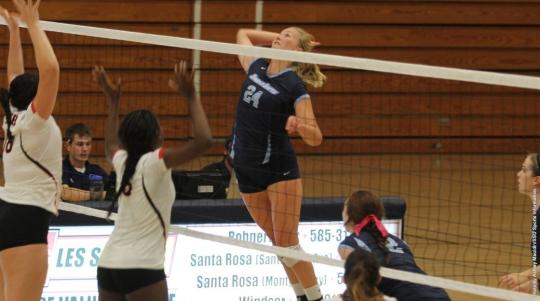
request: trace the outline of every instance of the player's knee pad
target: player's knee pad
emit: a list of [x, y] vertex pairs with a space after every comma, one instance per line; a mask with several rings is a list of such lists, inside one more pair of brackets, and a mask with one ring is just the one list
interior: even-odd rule
[[[285, 257], [283, 256], [278, 256], [279, 260], [286, 266], [290, 268], [291, 268], [299, 262], [302, 261], [297, 259]], [[303, 251], [302, 247], [298, 244], [299, 245], [295, 245], [287, 247], [285, 248], [298, 251]]]

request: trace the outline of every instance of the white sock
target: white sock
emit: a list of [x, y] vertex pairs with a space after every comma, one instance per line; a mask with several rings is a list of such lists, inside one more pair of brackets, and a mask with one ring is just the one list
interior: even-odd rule
[[305, 295], [305, 292], [301, 284], [300, 283], [296, 283], [292, 284], [291, 282], [291, 285], [293, 289], [296, 296], [300, 296]]
[[318, 300], [322, 299], [322, 296], [320, 288], [318, 284], [315, 285], [309, 288], [304, 289], [308, 300]]

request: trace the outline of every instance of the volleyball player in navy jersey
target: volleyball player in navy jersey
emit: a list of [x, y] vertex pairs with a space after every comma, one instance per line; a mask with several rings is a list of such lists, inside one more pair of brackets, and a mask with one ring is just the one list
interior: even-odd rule
[[[374, 254], [382, 266], [393, 269], [422, 274], [426, 274], [416, 263], [413, 255], [408, 245], [399, 238], [387, 232], [381, 220], [384, 215], [384, 208], [381, 200], [367, 191], [355, 191], [345, 202], [342, 214], [345, 228], [351, 234], [339, 245], [338, 250], [342, 259], [346, 259], [350, 253], [357, 249], [363, 249]], [[386, 295], [395, 298], [400, 301], [449, 301], [449, 297], [443, 289], [434, 287], [416, 284], [409, 282], [391, 279], [383, 278], [378, 286], [379, 290]]]
[[[5, 184], [0, 189], [0, 300], [15, 300], [36, 301], [40, 299], [47, 273], [48, 263], [47, 232], [52, 214], [58, 215], [57, 206], [61, 192], [62, 150], [62, 137], [60, 129], [51, 115], [55, 105], [59, 83], [59, 65], [50, 42], [39, 24], [39, 1], [13, 0], [19, 15], [11, 13], [0, 7], [0, 11], [8, 26], [10, 37], [7, 70], [9, 91], [1, 89], [0, 98], [5, 115], [4, 122], [3, 164]], [[34, 50], [38, 74], [25, 73], [18, 22], [19, 18], [26, 22]]]
[[[239, 62], [248, 75], [243, 85], [236, 111], [236, 117], [231, 155], [242, 198], [255, 222], [261, 227], [275, 245], [299, 251], [298, 228], [303, 189], [296, 157], [288, 135], [298, 133], [304, 142], [312, 146], [318, 146], [322, 141], [322, 135], [315, 118], [310, 97], [305, 87], [306, 83], [316, 87], [322, 86], [326, 78], [316, 65], [243, 56], [239, 56]], [[237, 34], [237, 43], [245, 45], [271, 45], [271, 48], [300, 51], [311, 51], [316, 44], [311, 35], [299, 28], [292, 27], [277, 33], [247, 29], [240, 29]], [[289, 258], [280, 258], [299, 300], [318, 300], [322, 298], [315, 274], [311, 263]]]
[[[526, 195], [531, 198], [531, 202], [535, 198], [534, 193], [535, 187], [540, 193], [540, 154], [536, 153], [532, 153], [527, 155], [522, 164], [521, 168], [517, 174], [518, 186], [518, 191], [522, 194]], [[500, 287], [522, 292], [532, 293], [533, 285], [532, 267], [530, 268], [518, 273], [513, 273], [500, 277], [498, 285]], [[535, 255], [533, 251], [534, 249], [538, 250], [537, 246], [540, 242], [540, 232], [538, 229], [538, 225], [540, 222], [540, 208], [535, 211], [536, 223], [532, 223], [531, 231], [535, 231], [536, 244], [535, 246], [531, 240], [531, 252], [534, 262], [537, 266], [536, 271], [536, 279], [540, 278], [540, 268], [538, 258], [539, 250]], [[539, 197], [535, 201], [540, 202]]]
[[108, 78], [103, 67], [95, 67], [93, 72], [94, 78], [106, 96], [109, 104], [109, 111], [105, 141], [106, 156], [113, 165], [117, 176], [117, 192], [111, 206], [118, 200], [119, 206], [114, 229], [99, 259], [97, 275], [100, 301], [118, 301], [122, 300], [139, 301], [155, 300], [160, 301], [168, 301], [168, 293], [164, 267], [166, 241], [172, 208], [175, 198], [175, 191], [171, 176], [171, 168], [198, 157], [212, 145], [212, 138], [208, 122], [200, 101], [195, 92], [192, 73], [187, 72], [186, 61], [175, 65], [175, 77], [168, 82], [171, 88], [183, 95], [188, 104], [193, 125], [194, 140], [181, 147], [165, 148], [161, 146], [162, 138], [160, 126], [154, 114], [147, 110], [133, 111], [126, 115], [118, 129], [118, 121], [120, 82], [113, 84]]

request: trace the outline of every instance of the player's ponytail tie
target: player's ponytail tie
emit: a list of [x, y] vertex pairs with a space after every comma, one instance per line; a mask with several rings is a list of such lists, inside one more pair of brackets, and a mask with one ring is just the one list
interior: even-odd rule
[[388, 232], [380, 220], [373, 214], [371, 214], [363, 219], [360, 223], [356, 224], [354, 228], [354, 232], [357, 236], [361, 233], [362, 229], [368, 225], [372, 222], [373, 222], [383, 238], [385, 238], [389, 236]]

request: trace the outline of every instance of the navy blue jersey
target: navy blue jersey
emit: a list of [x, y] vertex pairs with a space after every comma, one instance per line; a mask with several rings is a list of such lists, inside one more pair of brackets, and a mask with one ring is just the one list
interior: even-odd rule
[[304, 83], [292, 69], [286, 69], [277, 74], [267, 75], [268, 61], [264, 59], [255, 59], [251, 64], [247, 72], [247, 77], [243, 85], [242, 90], [236, 112], [236, 118], [234, 130], [233, 145], [231, 155], [235, 162], [245, 165], [250, 164], [256, 165], [265, 164], [272, 160], [279, 160], [280, 156], [294, 157], [295, 154], [285, 128], [288, 117], [295, 114], [295, 107], [296, 103], [309, 97]]
[[[388, 250], [388, 255], [386, 255], [384, 250], [379, 246], [371, 233], [363, 230], [358, 237], [353, 233], [340, 243], [339, 248], [348, 248], [353, 250], [362, 248], [374, 254], [381, 265], [388, 268], [421, 274], [426, 274], [423, 270], [418, 267], [411, 251], [407, 244], [399, 238], [390, 234], [387, 240], [386, 246]], [[384, 294], [395, 298], [400, 301], [437, 300], [451, 300], [443, 289], [411, 283], [412, 282], [401, 281], [387, 278], [383, 278], [378, 286], [379, 290]]]
[[89, 190], [90, 182], [89, 178], [90, 174], [102, 176], [104, 185], [106, 185], [108, 180], [108, 176], [107, 172], [102, 169], [99, 165], [92, 164], [87, 161], [85, 165], [85, 171], [82, 173], [76, 170], [71, 164], [68, 157], [63, 160], [62, 183], [74, 188], [85, 190]]

